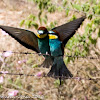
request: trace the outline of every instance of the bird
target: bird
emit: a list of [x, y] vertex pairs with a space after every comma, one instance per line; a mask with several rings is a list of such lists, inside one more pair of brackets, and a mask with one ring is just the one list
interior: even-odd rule
[[32, 50], [36, 52], [37, 53], [43, 54], [43, 55], [45, 58], [44, 62], [40, 65], [44, 65], [42, 66], [48, 68], [51, 66], [51, 68], [47, 75], [48, 76], [56, 78], [58, 77], [60, 80], [61, 82], [62, 77], [73, 77], [72, 73], [69, 71], [64, 62], [63, 58], [64, 54], [64, 50], [65, 46], [70, 38], [76, 33], [76, 31], [80, 26], [84, 20], [85, 20], [86, 16], [82, 16], [82, 17], [76, 19], [72, 21], [66, 23], [59, 26], [55, 27], [49, 31], [48, 32], [47, 28], [42, 26], [38, 28], [37, 33], [35, 33], [31, 31], [24, 29], [12, 27], [8, 26], [0, 25], [0, 27], [3, 31], [7, 32], [7, 33], [21, 44], [27, 48]]
[[44, 53], [49, 52], [47, 53], [51, 55], [49, 56], [52, 60], [53, 57], [53, 63], [51, 69], [47, 75], [48, 76], [58, 78], [60, 78], [64, 76], [68, 77], [72, 77], [73, 76], [69, 70], [67, 68], [63, 60], [64, 50], [64, 48], [62, 43], [59, 39], [58, 36], [57, 32], [58, 33], [57, 31], [53, 30], [48, 32], [46, 28], [44, 27], [40, 27], [38, 30], [38, 35], [37, 33], [38, 41], [38, 45], [41, 52], [42, 53]]

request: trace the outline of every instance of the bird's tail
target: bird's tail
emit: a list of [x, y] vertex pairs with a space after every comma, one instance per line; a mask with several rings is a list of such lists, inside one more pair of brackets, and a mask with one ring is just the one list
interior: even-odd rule
[[52, 66], [53, 62], [53, 58], [51, 57], [45, 57], [45, 59], [41, 65], [39, 65], [39, 67], [50, 68], [48, 67]]
[[69, 70], [67, 68], [63, 60], [63, 57], [61, 56], [59, 57], [55, 57], [54, 60], [53, 64], [51, 68], [51, 69], [47, 75], [51, 77], [65, 79], [63, 78], [68, 78], [73, 77], [73, 76]]

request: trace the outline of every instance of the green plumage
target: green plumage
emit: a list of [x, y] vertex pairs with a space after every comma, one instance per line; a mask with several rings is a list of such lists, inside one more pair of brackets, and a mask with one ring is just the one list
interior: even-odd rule
[[61, 41], [58, 40], [60, 39], [49, 39], [49, 42], [51, 55], [52, 56], [56, 57], [57, 56], [62, 56], [63, 55], [61, 47]]
[[[59, 76], [63, 76], [72, 77], [72, 75], [68, 69], [67, 68], [63, 60], [63, 54], [62, 45], [61, 47], [62, 43], [58, 38], [56, 39], [49, 39], [48, 35], [47, 37], [43, 38], [44, 39], [38, 38], [38, 45], [41, 53], [43, 54], [47, 52], [50, 52], [48, 53], [52, 56], [45, 56], [46, 59], [47, 60], [48, 57], [49, 59], [48, 61], [50, 63], [50, 57], [53, 61], [53, 62], [50, 72], [49, 71], [48, 76], [54, 76], [55, 78]], [[45, 63], [48, 63], [47, 62], [46, 60], [45, 62], [44, 64], [46, 65], [43, 66], [47, 66]]]
[[[41, 53], [44, 54], [48, 53], [50, 56], [50, 51], [49, 40], [49, 36], [44, 37], [46, 38], [38, 38], [38, 46]], [[49, 68], [50, 64], [51, 66], [53, 62], [53, 57], [45, 55], [43, 55], [45, 58], [44, 63], [43, 61], [42, 65], [39, 65], [43, 67]]]
[[[38, 38], [38, 46], [41, 53], [44, 54], [46, 54], [47, 51], [50, 55], [49, 41], [49, 36], [44, 37], [46, 38]], [[46, 55], [44, 55], [44, 56], [45, 56]]]
[[54, 76], [56, 78], [61, 77], [65, 78], [63, 77], [72, 77], [73, 76], [67, 68], [63, 60], [63, 56], [57, 56], [59, 57], [54, 57], [54, 61], [51, 69], [49, 73], [48, 72], [48, 76]]

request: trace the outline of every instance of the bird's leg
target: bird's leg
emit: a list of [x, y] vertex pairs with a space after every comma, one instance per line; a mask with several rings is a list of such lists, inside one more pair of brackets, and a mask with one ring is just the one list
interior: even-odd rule
[[46, 55], [48, 55], [48, 52], [46, 52]]
[[43, 54], [41, 52], [37, 54], [40, 56]]
[[61, 78], [62, 77], [59, 78], [60, 84], [61, 85], [62, 85]]
[[60, 78], [59, 76], [60, 86], [62, 84], [61, 81], [62, 80], [60, 71], [59, 69], [59, 74]]
[[47, 56], [51, 56], [50, 55], [47, 51], [46, 54]]

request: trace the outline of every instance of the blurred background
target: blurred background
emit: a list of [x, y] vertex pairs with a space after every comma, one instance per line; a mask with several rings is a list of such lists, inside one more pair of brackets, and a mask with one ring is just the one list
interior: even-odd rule
[[[37, 67], [39, 66], [38, 65], [42, 63], [44, 59], [42, 56], [38, 56], [38, 54], [32, 54], [28, 55], [22, 54], [12, 54], [8, 52], [4, 53], [1, 52], [7, 50], [8, 51], [25, 52], [29, 52], [34, 53], [34, 51], [27, 49], [21, 45], [7, 34], [4, 31], [0, 30], [0, 72], [7, 73], [15, 73], [32, 74], [36, 76], [24, 76], [4, 75], [0, 74], [0, 95], [9, 96], [25, 96], [34, 97], [34, 99], [35, 100], [90, 100], [100, 100], [100, 1], [98, 0], [69, 0], [71, 1], [65, 0], [11, 0], [0, 0], [0, 25], [3, 25], [15, 27], [27, 29], [37, 33], [36, 29], [40, 26], [44, 26], [48, 28], [48, 30], [49, 30], [56, 26], [60, 25], [78, 18], [86, 14], [87, 17], [81, 26], [76, 32], [76, 33], [69, 41], [66, 46], [64, 60], [67, 66], [72, 73], [77, 79], [70, 79], [62, 81], [62, 86], [59, 86], [60, 83], [59, 80], [48, 77], [42, 77], [42, 75], [47, 73], [50, 69]], [[70, 55], [79, 56], [81, 57], [68, 57], [65, 55]], [[89, 78], [93, 79], [95, 80], [85, 80]], [[91, 59], [88, 57], [92, 57], [97, 59]], [[87, 78], [82, 80], [81, 80], [80, 77], [85, 78]]]

